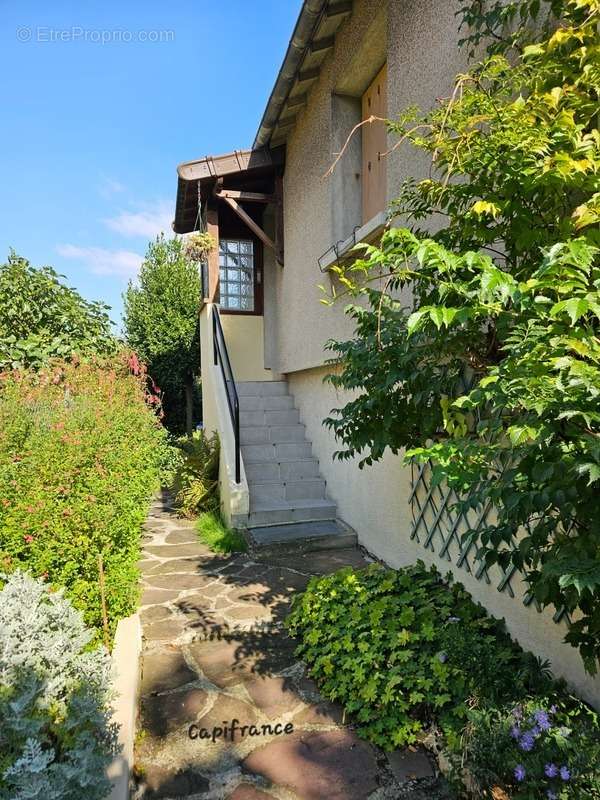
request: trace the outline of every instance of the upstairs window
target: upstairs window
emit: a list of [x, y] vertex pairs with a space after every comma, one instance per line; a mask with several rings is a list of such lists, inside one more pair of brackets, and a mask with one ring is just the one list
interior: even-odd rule
[[257, 276], [255, 266], [254, 244], [252, 240], [232, 239], [221, 239], [219, 245], [220, 286], [219, 288], [220, 305], [223, 310], [238, 312], [255, 313], [256, 281]]

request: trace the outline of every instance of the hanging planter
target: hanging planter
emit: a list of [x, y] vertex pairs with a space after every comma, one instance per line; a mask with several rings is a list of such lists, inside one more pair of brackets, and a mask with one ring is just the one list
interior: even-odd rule
[[210, 233], [204, 232], [198, 232], [191, 235], [185, 240], [184, 247], [184, 251], [187, 257], [193, 261], [202, 262], [206, 261], [209, 254], [213, 251], [216, 246], [216, 241]]

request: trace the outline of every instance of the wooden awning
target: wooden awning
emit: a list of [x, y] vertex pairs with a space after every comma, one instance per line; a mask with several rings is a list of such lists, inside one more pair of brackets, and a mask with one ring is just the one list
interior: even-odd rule
[[173, 223], [173, 230], [178, 234], [188, 233], [197, 229], [200, 213], [199, 205], [213, 194], [218, 181], [224, 189], [235, 191], [243, 188], [250, 191], [263, 192], [273, 191], [272, 186], [274, 179], [282, 172], [284, 161], [283, 148], [273, 149], [261, 148], [252, 150], [241, 150], [182, 163], [177, 168], [178, 182], [175, 219]]

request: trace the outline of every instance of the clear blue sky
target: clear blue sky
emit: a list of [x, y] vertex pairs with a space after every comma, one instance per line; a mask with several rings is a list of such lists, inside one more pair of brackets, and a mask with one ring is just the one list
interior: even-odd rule
[[10, 246], [36, 265], [53, 264], [86, 298], [103, 300], [113, 306], [112, 318], [118, 323], [121, 311], [121, 294], [145, 250], [149, 236], [170, 225], [174, 212], [177, 163], [250, 145], [288, 43], [302, 0], [116, 0], [68, 2], [61, 0], [0, 0], [1, 24], [0, 37], [0, 100], [3, 120], [0, 130], [0, 261], [4, 261]]

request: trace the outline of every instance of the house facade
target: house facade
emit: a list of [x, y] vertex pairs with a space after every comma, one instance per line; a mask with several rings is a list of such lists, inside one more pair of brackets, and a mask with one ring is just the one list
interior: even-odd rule
[[[563, 615], [537, 609], [528, 599], [518, 573], [482, 568], [472, 552], [463, 552], [459, 535], [475, 522], [454, 514], [452, 495], [429, 484], [427, 468], [418, 471], [390, 453], [378, 464], [360, 471], [356, 461], [335, 461], [336, 441], [322, 420], [347, 400], [326, 383], [327, 340], [350, 338], [353, 328], [340, 303], [329, 309], [320, 304], [321, 285], [332, 286], [331, 266], [349, 257], [355, 241], [375, 241], [387, 223], [386, 209], [404, 179], [425, 177], [430, 164], [407, 146], [396, 148], [381, 118], [393, 118], [407, 106], [429, 107], [452, 91], [454, 76], [466, 67], [466, 53], [458, 47], [457, 3], [444, 0], [305, 0], [283, 63], [251, 149], [199, 159], [179, 165], [175, 232], [205, 230], [218, 242], [203, 268], [203, 302], [200, 314], [204, 428], [217, 431], [221, 441], [221, 497], [223, 517], [231, 524], [249, 529], [256, 541], [274, 542], [300, 533], [317, 547], [356, 540], [373, 555], [395, 568], [421, 560], [455, 576], [494, 616], [504, 617], [513, 636], [564, 675], [590, 703], [600, 704], [600, 682], [585, 674], [577, 651], [561, 642], [568, 622]], [[345, 152], [330, 175], [329, 170], [342, 148]]]

